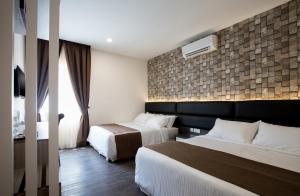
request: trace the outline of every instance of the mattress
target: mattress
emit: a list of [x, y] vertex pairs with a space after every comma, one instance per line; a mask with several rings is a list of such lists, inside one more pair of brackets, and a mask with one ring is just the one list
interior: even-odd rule
[[[115, 140], [114, 134], [107, 130], [101, 127], [97, 126], [93, 126], [90, 128], [90, 132], [88, 137], [87, 140], [93, 148], [107, 159], [107, 160], [114, 161], [117, 159], [116, 145]], [[145, 145], [158, 144], [175, 138], [178, 133], [178, 129], [173, 127], [171, 128], [165, 128], [157, 129], [150, 127], [145, 126], [132, 122], [128, 122], [126, 123], [117, 123], [120, 125], [135, 129], [140, 131], [141, 133], [143, 146]]]
[[[220, 195], [224, 196], [231, 195], [255, 195], [254, 193], [205, 173], [191, 167], [152, 150], [148, 148], [143, 147], [138, 150], [136, 157], [136, 162], [135, 181], [142, 191], [149, 195], [158, 195], [162, 196], [166, 195], [186, 195], [190, 196], [197, 195]], [[242, 144], [225, 141], [206, 136], [200, 136], [189, 139], [183, 140], [183, 142], [228, 153], [245, 158], [293, 171], [300, 173], [300, 156], [295, 155], [263, 148], [250, 144]]]

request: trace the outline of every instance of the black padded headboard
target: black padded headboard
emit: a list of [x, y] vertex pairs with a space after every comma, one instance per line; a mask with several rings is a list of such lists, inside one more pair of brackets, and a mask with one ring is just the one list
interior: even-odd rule
[[145, 111], [150, 113], [154, 113], [169, 114], [176, 114], [176, 103], [174, 102], [149, 102], [145, 104]]
[[270, 101], [261, 100], [257, 101], [241, 101], [235, 103], [235, 119], [243, 121], [254, 121], [261, 120], [270, 123], [288, 126], [293, 126], [300, 127], [300, 100], [274, 100]]
[[234, 103], [232, 102], [223, 102], [218, 101], [214, 102], [181, 102], [177, 103], [177, 112], [176, 114], [178, 117], [175, 125], [179, 127], [190, 127], [197, 128], [205, 130], [210, 130], [214, 125], [216, 118], [231, 119], [235, 118], [234, 117]]
[[251, 122], [259, 120], [280, 125], [300, 127], [300, 100], [256, 100], [254, 101], [239, 101], [235, 102], [229, 101], [220, 101], [198, 102], [177, 102], [179, 103], [171, 102], [152, 102], [146, 103], [145, 108], [146, 112], [168, 114], [173, 114], [178, 116], [175, 123], [175, 127], [199, 128], [205, 130], [210, 130], [214, 125], [216, 118], [219, 118], [231, 120], [247, 121]]

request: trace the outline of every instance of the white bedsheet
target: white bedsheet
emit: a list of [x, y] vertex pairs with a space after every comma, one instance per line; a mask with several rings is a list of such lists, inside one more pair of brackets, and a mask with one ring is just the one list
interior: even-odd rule
[[[107, 130], [101, 127], [97, 126], [93, 126], [90, 128], [90, 132], [87, 140], [94, 149], [98, 151], [101, 155], [105, 156], [107, 160], [115, 161], [117, 157], [116, 146], [114, 134]], [[170, 140], [168, 139], [173, 139], [177, 134], [179, 129], [175, 128], [168, 128], [156, 129], [149, 127], [140, 125], [133, 122], [128, 122], [126, 123], [120, 123], [118, 124], [124, 126], [138, 130], [141, 132], [142, 140], [142, 144], [145, 145], [158, 144]]]
[[[135, 181], [146, 194], [156, 196], [193, 196], [204, 195], [211, 196], [248, 195], [255, 195], [255, 194], [237, 186], [217, 178], [193, 168], [159, 153], [144, 147], [143, 147], [138, 150], [136, 158], [136, 162]], [[200, 136], [182, 141], [184, 142], [236, 155], [242, 157], [294, 171], [300, 173], [300, 156], [264, 149], [251, 144], [240, 144], [218, 140], [208, 136]]]

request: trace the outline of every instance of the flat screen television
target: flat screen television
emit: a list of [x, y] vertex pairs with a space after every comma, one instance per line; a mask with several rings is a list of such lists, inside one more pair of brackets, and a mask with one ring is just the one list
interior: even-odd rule
[[14, 96], [17, 97], [25, 97], [25, 75], [24, 73], [18, 65], [14, 70]]

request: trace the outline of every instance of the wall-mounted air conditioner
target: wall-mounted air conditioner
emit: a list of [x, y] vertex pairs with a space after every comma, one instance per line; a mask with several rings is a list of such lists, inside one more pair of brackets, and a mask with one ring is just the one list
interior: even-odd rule
[[187, 45], [182, 47], [182, 53], [184, 58], [186, 59], [192, 57], [198, 56], [198, 55], [214, 51], [215, 50], [217, 50], [217, 36], [215, 35], [211, 35], [206, 37], [191, 43]]

